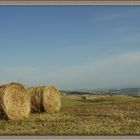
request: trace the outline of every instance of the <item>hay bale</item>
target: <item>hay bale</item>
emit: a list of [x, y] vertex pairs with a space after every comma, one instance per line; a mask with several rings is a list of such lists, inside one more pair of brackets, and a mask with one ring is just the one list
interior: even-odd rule
[[61, 104], [61, 96], [59, 91], [56, 87], [49, 85], [51, 86], [44, 87], [43, 102], [44, 110], [47, 112], [58, 112], [60, 110]]
[[56, 89], [56, 87], [49, 85], [51, 86], [35, 87], [29, 88], [27, 89], [27, 93], [29, 94], [31, 105], [31, 112], [44, 112], [42, 111], [49, 112], [58, 112], [60, 110], [61, 104], [61, 100], [60, 93], [58, 89]]
[[42, 103], [43, 98], [42, 100], [43, 97], [43, 87], [30, 87], [32, 88], [28, 88], [27, 91], [28, 95], [29, 95], [31, 111], [32, 113], [37, 112], [43, 112], [44, 110]]
[[25, 118], [27, 118], [30, 112], [30, 102], [27, 94], [26, 91], [22, 85], [18, 83], [11, 83], [6, 85], [0, 86], [0, 117], [2, 118], [14, 120], [19, 120]]
[[83, 95], [82, 97], [81, 95], [81, 100], [82, 100], [86, 101], [87, 99], [87, 97]]

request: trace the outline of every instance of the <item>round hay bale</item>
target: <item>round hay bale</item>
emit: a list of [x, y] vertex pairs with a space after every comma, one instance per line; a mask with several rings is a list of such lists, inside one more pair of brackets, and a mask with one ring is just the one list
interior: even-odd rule
[[50, 86], [34, 87], [29, 88], [27, 89], [27, 93], [29, 94], [31, 106], [31, 112], [44, 112], [42, 111], [49, 112], [58, 112], [60, 110], [61, 104], [61, 98], [59, 90], [55, 88], [56, 87], [50, 85]]
[[46, 112], [59, 112], [61, 105], [61, 96], [59, 90], [55, 87], [51, 85], [50, 86], [44, 87], [43, 99], [43, 103], [44, 109]]
[[43, 87], [30, 87], [32, 88], [28, 88], [27, 91], [28, 94], [30, 99], [31, 111], [32, 113], [37, 112], [43, 112], [44, 110], [42, 103], [43, 98], [42, 100], [43, 97], [42, 94], [43, 96]]
[[22, 85], [18, 83], [11, 83], [6, 85], [0, 86], [0, 117], [2, 118], [14, 120], [19, 120], [25, 118], [27, 118], [30, 112], [30, 102], [27, 94], [26, 91]]
[[87, 97], [83, 95], [82, 97], [81, 95], [81, 100], [85, 100], [83, 101], [87, 100]]

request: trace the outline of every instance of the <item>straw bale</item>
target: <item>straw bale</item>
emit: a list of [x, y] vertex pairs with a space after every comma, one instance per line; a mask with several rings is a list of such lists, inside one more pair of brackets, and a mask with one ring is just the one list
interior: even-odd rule
[[61, 96], [59, 91], [55, 86], [49, 85], [51, 86], [44, 87], [43, 102], [44, 110], [47, 112], [59, 112], [61, 105]]
[[44, 112], [42, 111], [49, 112], [58, 112], [60, 110], [61, 104], [61, 98], [59, 90], [55, 87], [51, 85], [48, 86], [34, 87], [32, 87], [27, 89], [27, 92], [29, 95], [31, 106], [31, 112]]
[[13, 82], [11, 83], [6, 85], [0, 86], [0, 118], [2, 118], [14, 120], [19, 120], [25, 118], [27, 118], [30, 112], [30, 101], [26, 92], [26, 91], [22, 85], [18, 83], [13, 83]]

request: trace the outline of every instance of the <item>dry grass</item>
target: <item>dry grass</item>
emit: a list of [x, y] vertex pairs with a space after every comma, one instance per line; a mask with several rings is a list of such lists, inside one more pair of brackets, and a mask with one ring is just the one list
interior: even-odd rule
[[74, 99], [79, 100], [81, 99], [81, 95], [73, 95], [67, 94], [69, 95], [65, 95], [64, 98], [66, 97], [67, 98], [76, 100]]
[[77, 94], [78, 95], [74, 94], [71, 95], [69, 94], [64, 96], [66, 96], [66, 98], [73, 99], [81, 100], [81, 96], [84, 96], [92, 100], [101, 99], [108, 97], [110, 97], [110, 95], [100, 95], [86, 94], [79, 95]]
[[32, 114], [28, 119], [20, 121], [10, 121], [0, 120], [0, 134], [3, 135], [140, 135], [140, 98], [137, 98], [129, 97], [129, 99], [126, 97], [107, 97], [106, 98], [101, 100], [97, 100], [93, 102], [83, 102], [80, 100], [67, 98], [65, 95], [65, 98], [62, 98], [62, 106], [60, 111], [61, 112], [52, 114], [46, 113]]

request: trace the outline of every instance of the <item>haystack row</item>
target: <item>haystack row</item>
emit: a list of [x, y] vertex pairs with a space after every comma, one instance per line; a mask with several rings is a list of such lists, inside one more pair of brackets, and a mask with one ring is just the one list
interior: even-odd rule
[[11, 83], [9, 84], [0, 86], [0, 118], [15, 120], [18, 120], [26, 118], [29, 116], [30, 112], [48, 112], [50, 113], [57, 112], [60, 110], [61, 104], [61, 96], [59, 90], [55, 87], [51, 85], [50, 86], [34, 87], [33, 87], [26, 89], [20, 84], [18, 83]]

